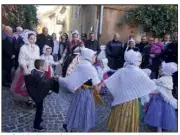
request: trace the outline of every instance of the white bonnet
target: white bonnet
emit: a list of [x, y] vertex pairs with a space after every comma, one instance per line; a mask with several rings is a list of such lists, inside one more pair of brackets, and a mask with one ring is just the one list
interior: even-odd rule
[[130, 39], [129, 41], [128, 39], [128, 45], [131, 41], [132, 43], [133, 41], [134, 45], [136, 44], [134, 39]]
[[126, 62], [126, 64], [134, 65], [138, 65], [141, 60], [142, 60], [142, 56], [141, 56], [140, 52], [137, 52], [131, 49], [131, 50], [125, 52], [124, 58]]
[[83, 47], [82, 49], [81, 47], [80, 53], [82, 58], [87, 60], [91, 61], [93, 57], [96, 53], [96, 52], [90, 49]]
[[162, 70], [163, 74], [167, 75], [171, 75], [177, 71], [177, 64], [173, 62], [169, 62], [169, 63], [162, 62]]
[[77, 34], [79, 37], [79, 32], [76, 30], [75, 30], [72, 32], [72, 37], [73, 35], [73, 34]]

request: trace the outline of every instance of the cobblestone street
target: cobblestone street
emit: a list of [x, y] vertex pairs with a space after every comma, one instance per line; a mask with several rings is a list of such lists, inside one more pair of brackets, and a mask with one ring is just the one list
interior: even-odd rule
[[[32, 127], [34, 118], [35, 110], [31, 108], [31, 109], [17, 103], [13, 101], [11, 93], [9, 89], [3, 87], [2, 94], [2, 131], [5, 132], [33, 132], [33, 131]], [[65, 132], [65, 131], [62, 127], [63, 123], [65, 120], [69, 105], [71, 100], [72, 94], [65, 91], [65, 90], [61, 89], [58, 95], [53, 93], [46, 98], [44, 102], [44, 114], [43, 116], [44, 122], [41, 124], [47, 129], [43, 132]], [[105, 104], [103, 105], [97, 105], [96, 108], [96, 123], [97, 123], [95, 128], [90, 131], [92, 132], [107, 132], [106, 125], [107, 118], [110, 111], [110, 105], [112, 101], [112, 96], [108, 93], [107, 95], [103, 97]], [[155, 130], [142, 123], [140, 123], [140, 132], [152, 132]]]

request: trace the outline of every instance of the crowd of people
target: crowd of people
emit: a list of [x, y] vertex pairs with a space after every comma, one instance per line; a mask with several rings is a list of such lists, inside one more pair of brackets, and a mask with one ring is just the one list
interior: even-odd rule
[[14, 33], [11, 27], [3, 25], [2, 28], [2, 67], [3, 73], [2, 82], [3, 86], [10, 87], [15, 101], [22, 101], [29, 106], [33, 104], [36, 108], [36, 114], [34, 122], [34, 129], [39, 130], [45, 129], [41, 126], [43, 110], [43, 101], [46, 96], [52, 92], [58, 93], [60, 88], [67, 88], [67, 91], [74, 93], [64, 126], [63, 127], [67, 132], [71, 132], [74, 128], [87, 132], [95, 126], [95, 104], [104, 104], [102, 97], [108, 91], [112, 94], [113, 98], [112, 107], [108, 120], [107, 127], [109, 131], [116, 132], [138, 132], [139, 128], [139, 121], [142, 120], [139, 116], [142, 108], [144, 109], [143, 120], [145, 123], [155, 127], [161, 133], [163, 129], [170, 130], [177, 130], [177, 119], [175, 110], [177, 109], [177, 59], [178, 54], [177, 51], [178, 37], [177, 32], [174, 32], [173, 39], [170, 38], [170, 34], [165, 34], [162, 41], [159, 37], [150, 37], [142, 36], [140, 43], [136, 43], [133, 35], [128, 36], [128, 40], [124, 45], [120, 40], [120, 35], [115, 33], [112, 40], [107, 43], [105, 50], [101, 50], [99, 41], [95, 39], [95, 33], [89, 33], [89, 39], [87, 39], [87, 33], [82, 33], [81, 38], [78, 31], [74, 30], [69, 37], [67, 33], [63, 33], [58, 41], [57, 36], [54, 32], [51, 37], [48, 33], [48, 28], [44, 27], [41, 34], [38, 34], [34, 31], [17, 27]]

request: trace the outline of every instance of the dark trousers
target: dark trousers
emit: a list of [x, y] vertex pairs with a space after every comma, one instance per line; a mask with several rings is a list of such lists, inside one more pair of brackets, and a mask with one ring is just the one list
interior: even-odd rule
[[43, 101], [42, 101], [38, 103], [36, 103], [36, 112], [34, 122], [34, 128], [39, 128], [40, 127], [41, 119], [42, 121], [43, 107]]

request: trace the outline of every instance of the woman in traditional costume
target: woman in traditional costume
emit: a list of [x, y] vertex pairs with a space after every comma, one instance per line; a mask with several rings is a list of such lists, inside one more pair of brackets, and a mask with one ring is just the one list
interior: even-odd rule
[[[65, 50], [61, 59], [60, 62], [60, 63], [64, 64], [62, 66], [62, 75], [64, 78], [67, 74], [68, 67], [69, 68], [71, 68], [71, 70], [73, 66], [73, 69], [75, 65], [77, 64], [79, 57], [77, 53], [74, 53], [74, 51], [77, 47], [81, 47], [85, 45], [84, 44], [79, 38], [79, 33], [76, 29], [72, 34], [72, 40]], [[68, 74], [70, 74], [69, 72]]]
[[130, 50], [126, 52], [125, 53], [125, 61], [124, 68], [121, 68], [110, 77], [106, 80], [105, 79], [104, 83], [113, 96], [114, 98], [112, 105], [112, 109], [109, 116], [107, 126], [108, 129], [113, 132], [138, 132], [139, 128], [139, 109], [138, 98], [142, 97], [149, 94], [150, 93], [157, 88], [155, 84], [139, 67], [141, 63], [142, 59], [141, 53]]
[[79, 64], [75, 67], [70, 76], [63, 78], [60, 77], [59, 80], [60, 85], [64, 85], [64, 87], [66, 87], [74, 93], [70, 107], [68, 111], [68, 112], [65, 124], [63, 126], [67, 132], [69, 132], [73, 129], [79, 129], [83, 131], [83, 132], [87, 132], [92, 128], [95, 126], [95, 104], [93, 96], [93, 90], [94, 86], [99, 92], [101, 86], [101, 84], [100, 86], [101, 81], [98, 76], [97, 72], [93, 65], [94, 62], [95, 64], [96, 55], [95, 57], [95, 52], [91, 50], [86, 48], [82, 48], [81, 51], [81, 60]]
[[34, 62], [35, 60], [40, 58], [39, 49], [39, 47], [35, 44], [36, 40], [36, 36], [34, 32], [26, 30], [23, 34], [22, 32], [22, 36], [25, 44], [20, 48], [19, 59], [18, 57], [19, 66], [17, 70], [16, 71], [15, 76], [12, 83], [11, 88], [11, 90], [13, 94], [15, 100], [25, 101], [26, 102], [31, 103], [30, 97], [29, 96], [26, 90], [24, 79], [24, 75], [30, 74], [32, 69], [36, 68], [34, 66]]
[[158, 132], [162, 132], [162, 129], [168, 130], [177, 131], [177, 119], [175, 109], [177, 109], [177, 100], [173, 97], [172, 93], [173, 85], [172, 75], [177, 71], [177, 64], [173, 62], [167, 63], [163, 62], [162, 65], [160, 72], [161, 77], [158, 79], [154, 79], [155, 82], [157, 86], [156, 93], [152, 94], [147, 112], [144, 118], [144, 122], [149, 125], [156, 127]]

